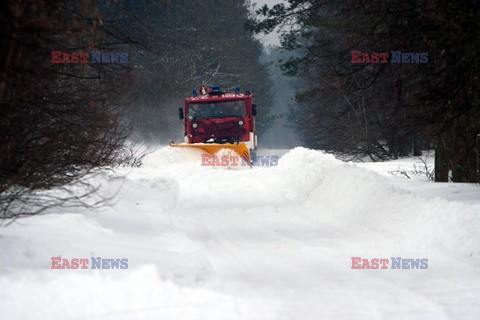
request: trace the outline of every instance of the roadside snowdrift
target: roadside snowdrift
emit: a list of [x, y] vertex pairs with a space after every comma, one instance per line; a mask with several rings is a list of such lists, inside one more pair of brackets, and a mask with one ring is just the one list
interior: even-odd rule
[[[338, 161], [331, 155], [298, 147], [282, 156], [277, 167], [236, 170], [201, 166], [200, 152], [166, 147], [149, 154], [143, 167], [125, 170], [126, 177], [122, 182], [115, 180], [106, 187], [113, 194], [121, 187], [116, 204], [98, 211], [77, 210], [23, 219], [0, 231], [0, 319], [81, 319], [352, 319], [476, 319], [480, 311], [476, 298], [480, 293], [480, 218], [480, 201], [472, 204], [448, 201], [440, 198], [425, 198], [395, 187], [390, 179], [352, 164]], [[429, 267], [425, 270], [351, 270], [351, 256], [370, 258], [429, 258]], [[51, 256], [67, 258], [129, 258], [128, 270], [51, 270]]]

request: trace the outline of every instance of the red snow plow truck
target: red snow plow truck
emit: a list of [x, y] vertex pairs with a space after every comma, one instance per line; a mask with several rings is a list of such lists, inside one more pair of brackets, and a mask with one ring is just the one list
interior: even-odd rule
[[257, 143], [257, 138], [255, 128], [256, 105], [253, 102], [253, 95], [248, 91], [241, 93], [239, 87], [236, 88], [234, 93], [222, 92], [219, 87], [213, 87], [209, 89], [202, 87], [198, 91], [193, 89], [192, 96], [186, 98], [184, 102], [184, 107], [179, 109], [179, 116], [184, 124], [184, 135], [185, 143], [177, 144], [173, 142], [169, 145], [173, 147], [196, 148], [213, 155], [217, 154], [220, 150], [225, 149], [231, 150], [244, 160], [248, 165], [251, 165], [251, 154], [256, 149]]

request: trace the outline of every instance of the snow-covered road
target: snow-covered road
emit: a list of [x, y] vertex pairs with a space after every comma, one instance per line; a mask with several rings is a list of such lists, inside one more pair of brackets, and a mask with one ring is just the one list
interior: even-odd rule
[[[144, 167], [131, 169], [124, 182], [117, 180], [106, 185], [113, 192], [122, 184], [116, 205], [93, 212], [81, 210], [22, 219], [6, 228], [0, 228], [0, 319], [289, 319], [478, 319], [480, 314], [480, 192], [476, 186], [459, 187], [458, 194], [470, 194], [469, 201], [458, 202], [443, 196], [442, 190], [427, 196], [401, 188], [400, 178], [390, 178], [358, 165], [338, 161], [332, 156], [321, 152], [297, 148], [284, 155], [275, 167], [234, 170], [201, 166], [198, 157], [186, 157], [183, 151], [164, 148], [149, 155]], [[128, 269], [107, 270], [51, 270], [51, 257], [74, 258], [128, 258]], [[352, 269], [352, 257], [389, 259], [388, 269]], [[392, 269], [392, 256], [407, 259], [428, 259], [428, 269]], [[410, 182], [421, 186], [434, 185], [427, 182]]]

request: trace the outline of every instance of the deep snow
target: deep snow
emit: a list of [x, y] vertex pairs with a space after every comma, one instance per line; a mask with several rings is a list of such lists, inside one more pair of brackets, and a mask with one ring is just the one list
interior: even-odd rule
[[[200, 166], [200, 155], [166, 147], [150, 153], [143, 168], [125, 169], [126, 179], [104, 182], [112, 194], [121, 186], [116, 205], [97, 211], [57, 209], [57, 213], [21, 219], [6, 228], [0, 228], [0, 319], [329, 319], [478, 319], [480, 315], [480, 190], [478, 186], [458, 184], [434, 184], [421, 177], [410, 179], [389, 174], [394, 167], [410, 169], [415, 160], [375, 164], [344, 163], [322, 152], [299, 148], [286, 153], [275, 167], [234, 170]], [[66, 258], [128, 258], [128, 270], [51, 270], [51, 256]], [[400, 270], [351, 270], [351, 257], [374, 258], [428, 258], [428, 269]]]

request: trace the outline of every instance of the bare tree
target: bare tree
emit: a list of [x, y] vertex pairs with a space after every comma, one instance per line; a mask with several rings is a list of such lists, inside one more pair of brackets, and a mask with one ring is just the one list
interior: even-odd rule
[[[51, 51], [84, 52], [106, 47], [107, 35], [97, 27], [102, 24], [102, 18], [94, 5], [88, 1], [43, 1], [21, 0], [17, 1], [5, 1], [1, 4], [0, 59], [0, 218], [8, 218], [39, 213], [54, 205], [86, 204], [82, 200], [98, 190], [80, 179], [102, 167], [115, 165], [122, 162], [125, 155], [124, 142], [128, 134], [128, 128], [122, 121], [123, 108], [119, 99], [128, 84], [128, 68], [122, 65], [78, 64], [51, 64]], [[53, 188], [62, 188], [64, 192], [57, 195], [46, 196], [45, 191]], [[79, 182], [74, 189], [68, 188], [75, 182]]]

